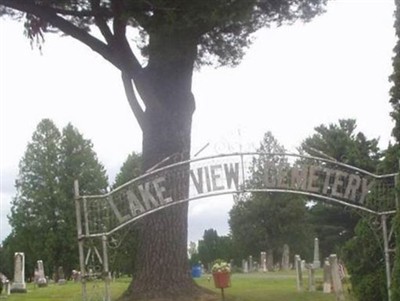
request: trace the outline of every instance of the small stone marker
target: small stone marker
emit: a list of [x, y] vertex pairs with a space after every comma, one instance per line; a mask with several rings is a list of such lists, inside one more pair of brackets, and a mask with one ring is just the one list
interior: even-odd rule
[[297, 289], [298, 291], [302, 291], [303, 289], [302, 270], [301, 263], [301, 259], [299, 255], [295, 255], [294, 260], [294, 262], [296, 270], [296, 277]]
[[249, 272], [253, 272], [253, 267], [254, 269], [253, 264], [253, 259], [251, 255], [249, 257]]
[[282, 260], [282, 270], [286, 271], [289, 270], [289, 255], [290, 257], [289, 246], [286, 244], [285, 243], [283, 247]]
[[58, 284], [62, 285], [66, 283], [66, 280], [64, 275], [63, 268], [62, 266], [59, 266], [58, 271]]
[[261, 268], [263, 272], [267, 272], [267, 256], [266, 252], [261, 252], [260, 254], [260, 258]]
[[24, 253], [22, 252], [16, 252], [14, 255], [14, 281], [11, 286], [10, 291], [12, 293], [25, 293], [27, 292], [26, 288], [25, 277], [25, 260]]
[[47, 280], [45, 276], [43, 261], [42, 260], [38, 260], [37, 263], [37, 281], [38, 287], [46, 287], [47, 285]]
[[306, 264], [306, 267], [308, 271], [308, 290], [310, 291], [314, 291], [316, 290], [315, 283], [315, 270], [313, 264]]
[[246, 260], [242, 260], [242, 268], [244, 273], [248, 273], [249, 272], [248, 267], [248, 262]]
[[328, 257], [324, 262], [323, 271], [323, 279], [324, 277], [323, 284], [323, 292], [326, 293], [331, 293], [332, 281], [331, 270], [331, 268]]
[[331, 267], [332, 284], [333, 290], [336, 296], [336, 300], [339, 301], [345, 301], [345, 297], [344, 296], [342, 283], [340, 278], [338, 261], [337, 258], [336, 254], [331, 254], [329, 258], [329, 260]]

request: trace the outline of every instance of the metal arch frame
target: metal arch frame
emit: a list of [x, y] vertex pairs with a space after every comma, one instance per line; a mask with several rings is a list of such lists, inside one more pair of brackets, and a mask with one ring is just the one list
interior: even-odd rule
[[[174, 205], [204, 198], [217, 196], [221, 195], [254, 192], [291, 193], [312, 197], [318, 199], [322, 199], [380, 216], [384, 241], [384, 252], [387, 282], [388, 301], [391, 301], [391, 281], [390, 258], [389, 241], [392, 231], [388, 235], [387, 226], [387, 216], [396, 213], [399, 208], [397, 192], [395, 201], [396, 209], [382, 212], [324, 195], [300, 190], [275, 188], [251, 189], [247, 189], [243, 187], [236, 187], [236, 190], [227, 190], [219, 192], [213, 192], [203, 193], [196, 196], [171, 202], [167, 204], [161, 205], [141, 213], [111, 229], [102, 233], [90, 234], [88, 226], [88, 220], [86, 208], [86, 202], [91, 199], [107, 199], [115, 193], [150, 176], [156, 175], [174, 168], [197, 162], [206, 161], [223, 158], [236, 157], [240, 157], [240, 170], [242, 179], [244, 185], [246, 177], [244, 161], [244, 156], [292, 157], [328, 163], [345, 168], [370, 177], [374, 179], [380, 179], [393, 177], [395, 180], [395, 186], [398, 185], [399, 173], [377, 175], [356, 167], [343, 163], [334, 160], [312, 156], [290, 153], [238, 152], [234, 152], [191, 159], [172, 164], [152, 170], [130, 181], [103, 195], [99, 195], [79, 196], [79, 185], [77, 179], [74, 184], [78, 240], [81, 271], [85, 276], [84, 249], [84, 240], [87, 238], [101, 238], [103, 249], [103, 259], [104, 265], [106, 301], [111, 301], [109, 283], [110, 285], [110, 278], [108, 264], [107, 241], [108, 236], [130, 224], [148, 215]], [[83, 207], [85, 222], [85, 234], [83, 233], [82, 222], [81, 201], [83, 201]], [[82, 281], [83, 288], [82, 295], [84, 301], [87, 297], [85, 280], [83, 276]]]

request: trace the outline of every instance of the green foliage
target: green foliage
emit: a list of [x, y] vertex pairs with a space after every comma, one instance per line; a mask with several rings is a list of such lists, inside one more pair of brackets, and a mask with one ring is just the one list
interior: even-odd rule
[[[230, 212], [229, 224], [236, 249], [240, 258], [246, 258], [250, 255], [257, 259], [261, 251], [273, 252], [274, 257], [280, 260], [284, 244], [289, 244], [291, 252], [301, 253], [305, 256], [309, 255], [308, 246], [311, 245], [314, 237], [307, 220], [307, 212], [304, 198], [290, 194], [266, 193], [252, 193], [239, 195], [236, 199], [233, 207]], [[272, 153], [283, 153], [284, 149], [273, 136], [269, 131], [265, 135], [258, 151], [266, 154], [254, 159], [250, 168], [251, 178], [248, 183], [248, 187], [262, 187], [262, 183], [266, 176], [265, 172], [267, 164], [272, 164], [276, 166], [288, 165], [284, 158], [273, 156], [273, 157], [266, 155]]]
[[120, 186], [137, 177], [140, 176], [141, 172], [141, 168], [142, 162], [141, 154], [135, 152], [130, 153], [127, 158], [123, 164], [119, 172], [116, 176], [115, 181], [113, 188]]
[[218, 259], [222, 259], [228, 262], [232, 259], [233, 251], [231, 238], [228, 236], [218, 236], [216, 229], [209, 229], [204, 231], [203, 239], [198, 241], [198, 258], [206, 267], [211, 264]]
[[[315, 134], [305, 139], [302, 143], [301, 150], [312, 155], [329, 157], [334, 160], [372, 172], [376, 172], [382, 154], [379, 149], [377, 139], [368, 140], [362, 132], [356, 132], [357, 125], [355, 119], [344, 119], [338, 121], [338, 124], [321, 125], [315, 128]], [[340, 249], [348, 239], [354, 236], [354, 228], [360, 218], [359, 212], [349, 208], [345, 208], [323, 202], [318, 202], [310, 211], [310, 221], [315, 226], [315, 230], [319, 239], [321, 253], [326, 256], [332, 253], [336, 253], [340, 254]]]
[[17, 194], [13, 200], [12, 204], [10, 220], [12, 231], [5, 246], [9, 257], [16, 251], [23, 251], [26, 256], [26, 270], [27, 276], [32, 275], [37, 260], [42, 259], [44, 263], [46, 274], [51, 276], [59, 266], [63, 266], [65, 273], [69, 274], [73, 268], [78, 269], [78, 255], [76, 236], [76, 223], [73, 184], [74, 179], [80, 180], [82, 192], [90, 194], [105, 192], [107, 187], [107, 179], [104, 168], [98, 161], [89, 140], [85, 140], [82, 136], [72, 125], [68, 125], [63, 131], [62, 135], [52, 121], [44, 118], [38, 125], [20, 163], [19, 175], [16, 184]]
[[393, 137], [396, 139], [397, 143], [400, 143], [400, 2], [397, 0], [395, 0], [396, 9], [395, 12], [395, 22], [394, 26], [397, 38], [396, 44], [393, 50], [394, 52], [394, 56], [392, 59], [393, 72], [389, 79], [389, 80], [393, 85], [390, 90], [390, 102], [392, 106], [392, 111], [390, 115], [393, 119], [395, 123], [392, 133]]
[[374, 223], [371, 219], [364, 218], [360, 220], [355, 231], [356, 236], [347, 243], [343, 250], [343, 254], [346, 266], [351, 276], [350, 280], [355, 294], [359, 300], [373, 301], [380, 300], [387, 300], [386, 281], [385, 267], [383, 257], [384, 253], [382, 247], [383, 246], [380, 229], [374, 226], [376, 223], [379, 224], [379, 220]]
[[[396, 9], [395, 12], [395, 22], [394, 26], [397, 38], [396, 44], [393, 50], [394, 52], [394, 56], [392, 60], [393, 72], [389, 79], [393, 85], [390, 90], [390, 101], [392, 108], [391, 116], [395, 123], [394, 127], [392, 131], [392, 135], [395, 139], [396, 143], [394, 147], [389, 147], [390, 152], [387, 153], [390, 155], [395, 154], [394, 158], [395, 160], [388, 161], [393, 164], [397, 173], [400, 169], [399, 165], [400, 151], [400, 0], [395, 0]], [[400, 301], [400, 215], [399, 208], [397, 208], [398, 211], [396, 216], [395, 225], [396, 249], [395, 256], [395, 260], [393, 272], [393, 286], [392, 284], [393, 301]], [[400, 200], [400, 187], [397, 187], [397, 195]]]
[[[7, 8], [11, 8], [24, 12], [26, 35], [32, 40], [40, 38], [48, 31], [60, 30], [69, 35], [77, 37], [76, 30], [89, 31], [92, 25], [98, 26], [106, 41], [111, 44], [113, 34], [107, 26], [107, 22], [114, 22], [114, 31], [118, 26], [118, 32], [114, 32], [115, 37], [126, 31], [121, 26], [130, 26], [138, 29], [139, 33], [136, 46], [142, 50], [142, 55], [147, 56], [156, 53], [171, 57], [166, 49], [174, 48], [176, 52], [181, 47], [189, 44], [198, 45], [198, 64], [237, 65], [244, 54], [244, 49], [250, 45], [253, 33], [259, 29], [273, 24], [280, 25], [286, 23], [292, 23], [298, 20], [308, 21], [324, 11], [326, 0], [303, 0], [267, 1], [245, 0], [228, 1], [222, 0], [170, 1], [165, 0], [151, 1], [122, 1], [117, 5], [112, 5], [112, 1], [104, 1], [92, 2], [88, 0], [78, 1], [73, 0], [57, 1], [18, 1], [0, 0], [0, 7], [3, 14], [13, 15]], [[57, 13], [76, 28], [74, 33], [73, 29], [57, 22], [55, 13]], [[15, 18], [21, 18], [21, 14], [16, 14]], [[123, 41], [114, 39], [113, 43]], [[177, 52], [172, 56], [180, 56]], [[85, 43], [90, 42], [81, 39]]]
[[368, 140], [362, 132], [356, 132], [356, 120], [352, 119], [340, 119], [337, 124], [321, 125], [314, 129], [316, 133], [302, 141], [301, 149], [307, 153], [314, 155], [321, 156], [322, 153], [337, 161], [363, 169], [370, 172], [375, 172], [380, 159], [382, 156], [378, 146], [378, 139], [374, 139]]
[[[381, 222], [380, 218], [369, 215], [364, 215], [359, 221], [355, 230], [355, 236], [344, 246], [343, 253], [346, 264], [351, 275], [350, 279], [355, 293], [360, 300], [387, 300], [387, 289], [385, 265]], [[398, 168], [399, 148], [390, 146], [385, 152], [385, 156], [383, 161], [379, 163], [378, 170], [382, 173], [393, 173]], [[393, 282], [392, 289], [393, 294], [392, 300], [400, 300], [396, 295], [398, 292], [397, 287]], [[387, 223], [388, 227], [396, 222], [396, 217], [388, 215]], [[377, 203], [380, 207], [375, 209], [384, 211], [389, 209], [388, 204], [382, 203]], [[396, 259], [392, 280], [393, 278], [396, 283], [395, 276], [398, 271], [398, 259]], [[389, 249], [399, 245], [399, 243], [392, 240], [389, 243]], [[395, 196], [393, 192], [387, 192], [391, 194], [390, 199], [394, 200]], [[375, 190], [370, 193], [375, 194]]]
[[[395, 301], [399, 301], [400, 299], [400, 210], [398, 210], [396, 215], [395, 218], [395, 226], [394, 230], [395, 236], [395, 255], [393, 271], [392, 292], [392, 300]], [[399, 186], [398, 188], [398, 194], [399, 192]]]
[[[135, 256], [138, 245], [138, 239], [137, 228], [135, 224], [131, 224], [118, 231], [117, 236], [111, 239], [116, 239], [117, 245], [110, 250], [110, 269], [118, 274], [123, 274], [132, 275], [135, 265]], [[113, 186], [114, 189], [140, 176], [141, 172], [142, 159], [141, 155], [133, 151], [126, 159], [121, 167], [119, 172], [116, 176]]]

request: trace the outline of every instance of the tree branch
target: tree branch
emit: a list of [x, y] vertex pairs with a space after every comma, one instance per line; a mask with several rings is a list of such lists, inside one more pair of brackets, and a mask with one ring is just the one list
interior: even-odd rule
[[[119, 50], [122, 55], [122, 58], [125, 63], [125, 68], [120, 70], [129, 73], [132, 79], [135, 76], [141, 76], [142, 67], [132, 50], [126, 37], [126, 32], [127, 20], [124, 16], [124, 3], [120, 0], [112, 0], [112, 9], [114, 16], [113, 23], [114, 41], [113, 43], [118, 46]], [[130, 64], [126, 64], [127, 61]]]
[[74, 11], [65, 9], [57, 8], [52, 8], [57, 14], [66, 15], [64, 16], [84, 17], [93, 17], [99, 16], [108, 18], [112, 18], [112, 13], [108, 10], [104, 8], [96, 11], [95, 12], [91, 10], [86, 10]]
[[130, 75], [122, 71], [121, 75], [125, 90], [126, 95], [131, 108], [139, 124], [143, 131], [145, 114], [139, 103], [134, 90], [132, 82], [132, 79]]
[[24, 0], [0, 0], [0, 5], [1, 5], [27, 13], [32, 14], [46, 21], [66, 34], [76, 39], [89, 47], [94, 51], [101, 55], [119, 69], [122, 68], [120, 61], [116, 59], [109, 47], [105, 43], [94, 37], [87, 32], [61, 17], [57, 15], [57, 12], [50, 7], [38, 5]]
[[[99, 29], [105, 39], [109, 45], [112, 43], [113, 39], [113, 35], [110, 29], [107, 24], [106, 20], [103, 17], [99, 15], [95, 15], [95, 23]], [[100, 9], [100, 0], [91, 0], [92, 9], [95, 11]]]

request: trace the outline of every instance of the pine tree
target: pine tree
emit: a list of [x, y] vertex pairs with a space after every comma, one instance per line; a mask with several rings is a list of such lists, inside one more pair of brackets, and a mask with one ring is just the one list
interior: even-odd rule
[[33, 272], [36, 261], [40, 259], [44, 261], [47, 275], [55, 273], [60, 265], [64, 268], [64, 272], [68, 275], [73, 268], [78, 268], [78, 259], [75, 208], [73, 190], [73, 182], [75, 178], [80, 181], [83, 193], [87, 194], [104, 193], [108, 185], [104, 167], [99, 163], [90, 141], [85, 139], [72, 125], [68, 125], [63, 131], [62, 135], [53, 122], [48, 119], [43, 119], [38, 125], [34, 133], [20, 164], [19, 178], [16, 182], [17, 194], [13, 201], [10, 219], [12, 230], [10, 237], [10, 244], [17, 251], [23, 251], [26, 255], [26, 271], [28, 275]]
[[[292, 194], [272, 193], [260, 193], [255, 193], [240, 195], [235, 201], [235, 203], [229, 214], [229, 223], [234, 242], [241, 251], [242, 258], [246, 257], [250, 255], [259, 257], [259, 251], [267, 251], [269, 258], [267, 264], [269, 269], [273, 268], [273, 261], [272, 254], [277, 258], [281, 254], [284, 244], [290, 244], [291, 250], [305, 254], [307, 253], [306, 245], [311, 245], [314, 237], [307, 221], [307, 212], [304, 198]], [[288, 168], [289, 164], [284, 156], [277, 155], [285, 152], [284, 147], [280, 145], [273, 135], [269, 132], [265, 134], [258, 151], [264, 153], [254, 159], [249, 171], [251, 175], [250, 179], [246, 185], [247, 188], [257, 188], [264, 187], [265, 178], [276, 176], [266, 173], [267, 164], [281, 168], [285, 167]]]
[[32, 137], [32, 141], [28, 145], [25, 153], [19, 165], [19, 175], [16, 184], [17, 194], [12, 203], [10, 222], [14, 238], [18, 241], [17, 245], [26, 255], [26, 271], [33, 271], [36, 260], [42, 259], [46, 261], [46, 267], [51, 270], [60, 264], [60, 259], [57, 255], [59, 251], [57, 243], [60, 229], [63, 222], [60, 218], [62, 208], [62, 204], [65, 200], [65, 196], [60, 190], [60, 177], [61, 171], [59, 162], [60, 156], [60, 144], [61, 134], [53, 122], [48, 119], [44, 119], [38, 125]]

